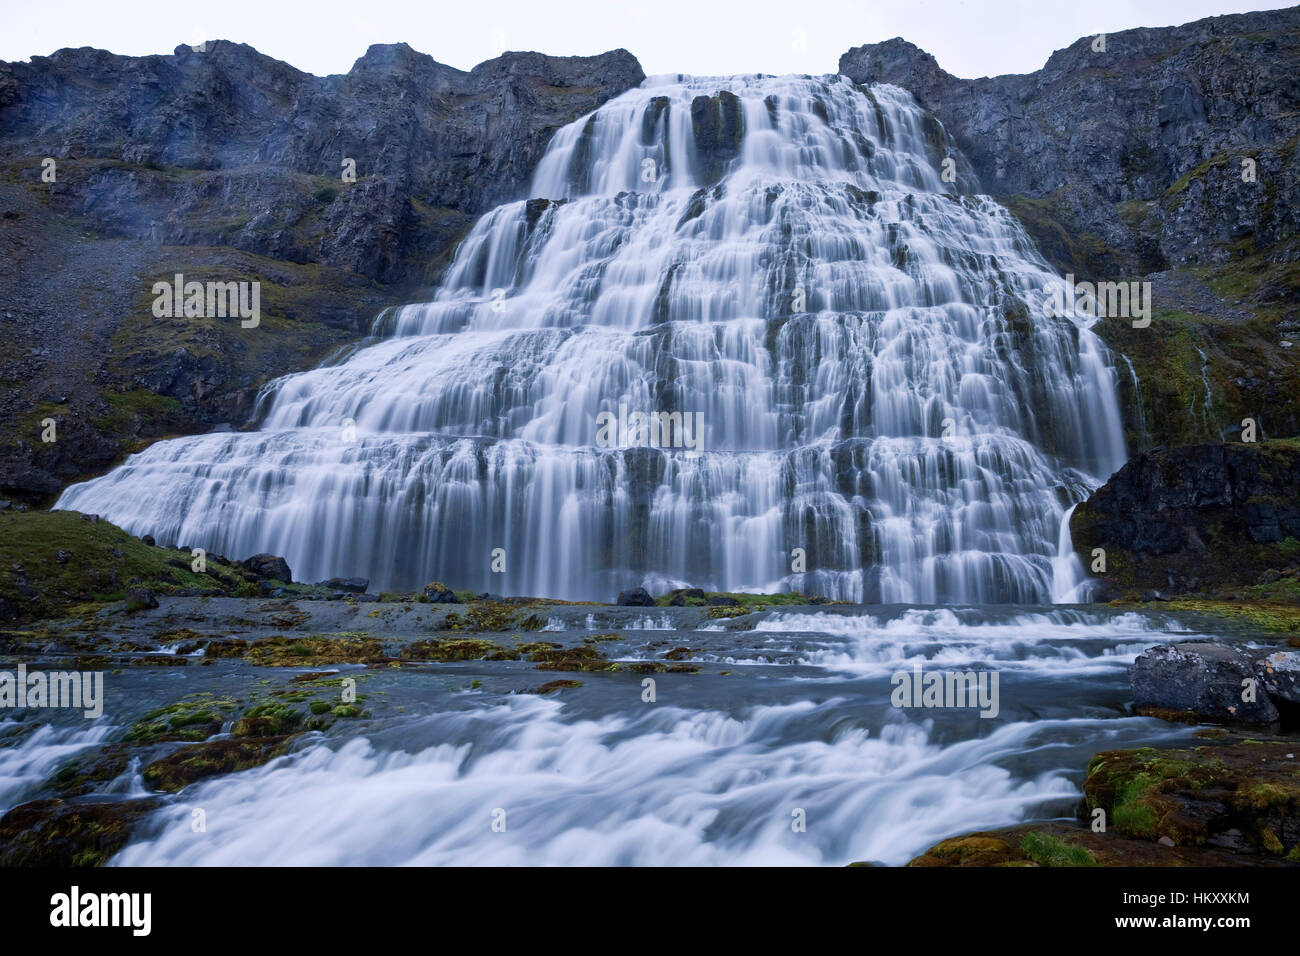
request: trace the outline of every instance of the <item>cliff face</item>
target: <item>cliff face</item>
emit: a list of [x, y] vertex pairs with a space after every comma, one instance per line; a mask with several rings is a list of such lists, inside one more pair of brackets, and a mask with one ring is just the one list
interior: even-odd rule
[[[478, 214], [502, 201], [520, 196], [553, 131], [645, 79], [636, 59], [622, 50], [588, 58], [512, 52], [462, 73], [402, 44], [371, 47], [347, 75], [315, 77], [240, 44], [212, 40], [201, 53], [183, 45], [170, 56], [124, 57], [93, 49], [66, 50], [25, 63], [0, 64], [0, 252], [14, 267], [0, 272], [0, 385], [0, 495], [42, 502], [75, 477], [101, 470], [140, 440], [246, 420], [258, 387], [271, 377], [314, 365], [334, 347], [358, 337], [381, 307], [412, 297], [435, 282], [459, 239]], [[262, 323], [256, 330], [226, 320], [153, 318], [151, 284], [180, 272], [188, 279], [262, 282]], [[45, 420], [56, 420], [56, 442], [41, 441]], [[55, 160], [55, 181], [41, 179], [46, 157]], [[345, 159], [355, 163], [355, 183], [342, 180]]]
[[1105, 550], [1105, 568], [1094, 575], [1108, 584], [1108, 594], [1154, 590], [1167, 594], [1201, 594], [1290, 601], [1300, 600], [1300, 440], [1259, 443], [1224, 443], [1155, 450], [1135, 456], [1072, 514], [1071, 525], [1074, 543], [1085, 566], [1092, 567], [1095, 547]]
[[[1300, 215], [1300, 15], [1300, 8], [1220, 17], [1171, 28], [1130, 30], [1106, 35], [1104, 52], [1087, 36], [1056, 53], [1036, 73], [967, 80], [950, 76], [930, 55], [901, 39], [853, 48], [840, 59], [839, 71], [857, 82], [890, 82], [907, 88], [942, 121], [975, 168], [984, 189], [1011, 207], [1055, 267], [1085, 281], [1151, 280], [1154, 320], [1148, 329], [1134, 330], [1127, 319], [1101, 322], [1101, 335], [1133, 364], [1140, 383], [1120, 377], [1132, 451], [1159, 444], [1217, 439], [1249, 415], [1272, 437], [1300, 434], [1300, 357], [1284, 343], [1300, 342], [1300, 247], [1295, 238]], [[1246, 175], [1245, 159], [1253, 160], [1253, 182]]]

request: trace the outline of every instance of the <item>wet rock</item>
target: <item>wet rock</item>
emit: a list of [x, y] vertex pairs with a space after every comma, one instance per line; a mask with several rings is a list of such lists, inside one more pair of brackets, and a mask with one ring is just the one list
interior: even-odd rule
[[[1254, 662], [1242, 651], [1224, 644], [1209, 642], [1156, 645], [1139, 656], [1130, 670], [1135, 709], [1139, 714], [1179, 720], [1202, 720], [1221, 723], [1268, 724], [1278, 720], [1278, 712], [1264, 687], [1256, 680]], [[1243, 695], [1248, 696], [1252, 686], [1255, 700], [1243, 700]]]
[[688, 588], [686, 589], [676, 589], [670, 594], [669, 605], [677, 607], [686, 606], [696, 606], [705, 603], [706, 599], [705, 591], [698, 588]]
[[552, 694], [564, 689], [568, 689], [577, 688], [583, 686], [581, 681], [570, 679], [563, 679], [548, 682], [535, 689], [520, 692], [542, 695]]
[[1300, 653], [1291, 651], [1277, 651], [1254, 659], [1255, 672], [1268, 695], [1279, 708], [1286, 706], [1300, 707]]
[[248, 571], [258, 578], [268, 579], [285, 583], [293, 583], [290, 569], [283, 557], [267, 554], [257, 554], [244, 561], [239, 562], [238, 566]]
[[424, 597], [431, 603], [443, 603], [460, 604], [460, 600], [452, 590], [440, 582], [430, 582], [423, 590]]
[[146, 815], [158, 807], [158, 800], [150, 799], [97, 803], [71, 803], [55, 798], [30, 802], [11, 809], [0, 820], [0, 866], [86, 867], [103, 865], [128, 842], [133, 828]]
[[146, 545], [151, 547], [156, 546], [156, 542], [153, 536], [148, 534], [141, 536], [140, 540]]
[[292, 736], [242, 737], [215, 740], [183, 747], [166, 757], [146, 765], [141, 772], [146, 785], [156, 790], [176, 792], [200, 779], [221, 774], [237, 772], [264, 764], [286, 752]]
[[131, 612], [140, 610], [157, 608], [159, 604], [157, 597], [151, 589], [140, 587], [127, 589], [125, 595], [126, 609]]
[[1070, 522], [1075, 549], [1087, 567], [1095, 547], [1105, 550], [1108, 568], [1100, 577], [1114, 587], [1137, 592], [1149, 600], [1165, 600], [1182, 594], [1254, 585], [1279, 567], [1295, 563], [1296, 545], [1300, 543], [1300, 503], [1294, 491], [1300, 486], [1300, 443], [1299, 442], [1219, 443], [1156, 449], [1133, 457], [1074, 511]]
[[654, 606], [654, 599], [642, 586], [629, 590], [620, 592], [617, 599], [616, 603], [621, 606], [646, 607]]
[[367, 592], [369, 584], [369, 578], [332, 578], [323, 583], [325, 587], [333, 591], [342, 591], [360, 594]]
[[1236, 847], [1267, 857], [1300, 856], [1300, 767], [1294, 742], [1246, 740], [1236, 743], [1171, 750], [1143, 749], [1098, 753], [1090, 762], [1084, 785], [1086, 814], [1100, 808], [1105, 810], [1109, 828], [1124, 836], [1153, 841], [1167, 838], [1180, 848], [1187, 845]]

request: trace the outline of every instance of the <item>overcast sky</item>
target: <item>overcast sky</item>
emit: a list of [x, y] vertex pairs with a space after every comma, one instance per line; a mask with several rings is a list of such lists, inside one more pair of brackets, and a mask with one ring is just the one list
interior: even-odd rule
[[647, 73], [727, 74], [749, 72], [818, 74], [836, 71], [839, 55], [851, 46], [902, 36], [935, 55], [943, 68], [963, 78], [1036, 70], [1050, 54], [1081, 36], [1139, 26], [1168, 26], [1223, 13], [1288, 6], [1263, 0], [914, 0], [457, 0], [224, 0], [198, 3], [152, 0], [7, 0], [0, 37], [0, 60], [20, 60], [66, 47], [92, 46], [131, 56], [171, 52], [177, 44], [218, 38], [248, 43], [263, 52], [316, 75], [346, 72], [371, 43], [404, 42], [444, 63], [464, 70], [505, 50], [535, 50], [555, 55], [591, 54], [623, 46], [636, 55]]

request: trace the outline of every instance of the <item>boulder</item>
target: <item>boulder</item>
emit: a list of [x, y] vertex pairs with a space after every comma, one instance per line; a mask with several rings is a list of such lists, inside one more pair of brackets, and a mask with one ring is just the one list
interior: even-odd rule
[[256, 554], [246, 560], [238, 563], [240, 567], [248, 571], [258, 578], [263, 578], [288, 583], [292, 582], [291, 571], [284, 558], [269, 554]]
[[[1242, 651], [1224, 644], [1208, 641], [1158, 645], [1147, 650], [1137, 658], [1130, 672], [1135, 708], [1139, 714], [1172, 719], [1248, 724], [1269, 724], [1278, 720], [1278, 712], [1262, 682], [1257, 676], [1254, 662]], [[1255, 680], [1254, 700], [1244, 700], [1248, 689], [1243, 681]]]
[[1254, 658], [1255, 673], [1275, 705], [1282, 707], [1289, 705], [1300, 706], [1300, 652], [1286, 651], [1278, 651]]
[[367, 591], [369, 584], [369, 580], [365, 578], [332, 578], [324, 583], [324, 586], [333, 590], [350, 592], [359, 594], [363, 594]]
[[142, 587], [129, 588], [125, 593], [126, 608], [131, 611], [157, 608], [159, 603], [153, 591]]
[[654, 605], [654, 600], [648, 592], [642, 587], [638, 587], [630, 590], [620, 592], [616, 603], [621, 606], [649, 607]]
[[451, 589], [439, 582], [432, 582], [425, 586], [423, 592], [426, 599], [431, 603], [450, 603], [454, 604], [461, 603], [459, 599]]

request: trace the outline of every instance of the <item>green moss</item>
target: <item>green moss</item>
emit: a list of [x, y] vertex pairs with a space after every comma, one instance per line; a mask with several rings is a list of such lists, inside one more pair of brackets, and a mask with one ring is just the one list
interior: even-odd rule
[[1086, 848], [1069, 844], [1060, 838], [1048, 833], [1032, 832], [1024, 835], [1019, 846], [1022, 853], [1032, 861], [1042, 866], [1063, 867], [1075, 867], [1079, 866], [1094, 867], [1099, 865], [1093, 854]]
[[191, 695], [174, 703], [147, 713], [135, 723], [122, 740], [129, 742], [152, 742], [168, 740], [193, 741], [204, 740], [218, 732], [224, 720], [238, 706], [232, 698], [215, 696], [207, 692]]
[[184, 422], [182, 405], [176, 399], [140, 389], [127, 392], [103, 392], [100, 397], [108, 404], [110, 411], [108, 415], [93, 421], [96, 427], [109, 432], [118, 433], [134, 431], [140, 422], [152, 422], [162, 430], [183, 427]]
[[1164, 191], [1164, 198], [1168, 200], [1182, 192], [1189, 186], [1192, 181], [1203, 177], [1212, 169], [1227, 166], [1232, 160], [1234, 154], [1226, 153], [1221, 153], [1203, 161], [1185, 173]]
[[[0, 595], [13, 600], [25, 618], [93, 613], [97, 603], [121, 600], [127, 587], [143, 587], [163, 595], [179, 589], [206, 591], [213, 594], [229, 593], [235, 582], [243, 583], [230, 568], [209, 557], [207, 573], [194, 573], [189, 552], [150, 546], [108, 522], [68, 511], [40, 512], [0, 512], [0, 567], [8, 570], [0, 576]], [[65, 552], [66, 561], [58, 561], [59, 552]]]

